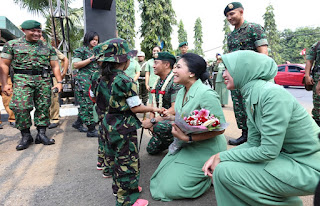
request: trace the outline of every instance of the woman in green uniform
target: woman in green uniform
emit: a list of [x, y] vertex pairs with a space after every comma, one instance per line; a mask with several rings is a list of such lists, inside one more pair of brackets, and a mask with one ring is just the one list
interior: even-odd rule
[[[75, 50], [72, 62], [75, 69], [79, 69], [75, 78], [75, 93], [80, 106], [78, 114], [78, 118], [76, 122], [72, 126], [82, 132], [87, 131], [87, 137], [97, 137], [98, 133], [95, 127], [96, 122], [94, 121], [93, 114], [93, 103], [90, 99], [88, 91], [91, 84], [91, 78], [92, 74], [98, 70], [98, 65], [96, 61], [95, 57], [93, 53], [93, 47], [99, 43], [99, 37], [97, 33], [91, 31], [86, 33], [83, 42], [83, 46]], [[81, 126], [84, 122], [88, 128], [88, 131]]]
[[161, 109], [144, 106], [139, 98], [137, 91], [137, 84], [128, 76], [124, 72], [128, 67], [130, 63], [130, 58], [136, 55], [137, 51], [129, 49], [127, 42], [123, 39], [119, 38], [114, 38], [100, 44], [93, 49], [98, 62], [100, 62], [101, 75], [96, 82], [99, 83], [91, 88], [96, 100], [98, 114], [101, 118], [100, 128], [100, 134], [105, 143], [104, 147], [105, 157], [107, 162], [105, 171], [109, 171], [109, 175], [114, 179], [112, 184], [113, 192], [116, 196], [116, 206], [144, 206], [148, 205], [148, 200], [138, 199], [139, 195], [138, 185], [140, 174], [140, 167], [137, 143], [137, 129], [141, 128], [141, 123], [134, 113], [157, 112], [161, 112]]
[[270, 82], [277, 74], [277, 65], [271, 57], [251, 51], [237, 51], [221, 57], [227, 69], [223, 75], [228, 90], [239, 89], [246, 100], [246, 109], [248, 117], [248, 141], [239, 146], [212, 156], [203, 166], [203, 170], [206, 175], [212, 176], [218, 205], [228, 206], [235, 205], [279, 205], [302, 206], [302, 202], [298, 196], [314, 194], [320, 175], [320, 144], [318, 138], [320, 130], [316, 123], [307, 112], [289, 92], [280, 86]]
[[228, 104], [229, 95], [229, 91], [227, 89], [225, 83], [224, 85], [223, 73], [225, 69], [224, 65], [221, 62], [221, 56], [219, 55], [217, 55], [217, 63], [214, 69], [214, 71], [217, 71], [215, 82], [215, 90], [218, 94], [220, 98], [221, 106], [223, 107]]
[[[150, 183], [150, 189], [152, 197], [156, 200], [166, 201], [170, 201], [174, 199], [196, 198], [202, 195], [211, 186], [211, 179], [203, 174], [201, 168], [206, 160], [210, 157], [212, 152], [217, 153], [227, 149], [226, 139], [223, 134], [224, 131], [218, 132], [208, 132], [199, 134], [185, 135], [177, 126], [173, 124], [172, 132], [174, 136], [184, 141], [189, 143], [179, 151], [173, 155], [168, 153], [162, 161], [152, 176]], [[174, 77], [174, 82], [184, 86], [177, 94], [175, 105], [175, 111], [181, 114], [189, 115], [195, 110], [199, 110], [204, 108], [210, 111], [210, 113], [220, 118], [220, 122], [225, 122], [224, 116], [218, 96], [216, 92], [201, 82], [209, 77], [206, 71], [206, 63], [204, 59], [197, 54], [188, 53], [181, 56], [175, 69], [173, 69]]]

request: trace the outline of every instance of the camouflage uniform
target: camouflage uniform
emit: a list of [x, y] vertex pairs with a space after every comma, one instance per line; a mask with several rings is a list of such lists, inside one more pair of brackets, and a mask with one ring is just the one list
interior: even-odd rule
[[[249, 23], [245, 20], [239, 29], [234, 29], [227, 37], [228, 48], [229, 52], [232, 52], [240, 50], [252, 50], [258, 52], [257, 47], [268, 44], [266, 35], [263, 27], [258, 24], [254, 23]], [[242, 96], [239, 90], [231, 90], [231, 96], [233, 101], [234, 111], [237, 123], [239, 129], [248, 130], [246, 122], [247, 118], [245, 107], [245, 101]]]
[[101, 77], [97, 80], [96, 87], [94, 83], [91, 89], [92, 89], [96, 97], [97, 108], [97, 112], [101, 121], [99, 124], [100, 140], [100, 150], [104, 150], [104, 156], [106, 163], [106, 167], [105, 172], [108, 172], [113, 178], [113, 191], [117, 196], [117, 201], [116, 205], [132, 205], [139, 197], [138, 185], [140, 173], [139, 169], [140, 165], [137, 147], [137, 129], [141, 128], [141, 123], [133, 112], [132, 113], [129, 106], [126, 102], [126, 99], [137, 95], [137, 84], [121, 70], [112, 70], [113, 73], [109, 80], [103, 80]]
[[[167, 149], [172, 142], [173, 141], [172, 128], [171, 123], [170, 125], [169, 121], [164, 120], [166, 121], [161, 121], [156, 123], [153, 127], [153, 130], [152, 137], [148, 144], [147, 148], [147, 152], [150, 154], [157, 154]], [[173, 76], [172, 78], [169, 82], [165, 90], [165, 94], [163, 96], [163, 108], [169, 109], [171, 107], [171, 103], [175, 102], [176, 96], [178, 92], [182, 87], [182, 86], [173, 82]], [[159, 92], [166, 79], [160, 80], [162, 79], [159, 79], [155, 89], [156, 99], [157, 105], [158, 107], [159, 99]], [[169, 76], [172, 71], [168, 74], [167, 78]]]
[[[74, 79], [75, 81], [75, 94], [80, 106], [79, 111], [78, 117], [80, 117], [83, 123], [84, 123], [88, 126], [91, 125], [95, 125], [95, 122], [93, 116], [93, 103], [90, 99], [88, 94], [89, 88], [91, 84], [91, 76], [94, 72], [98, 70], [98, 66], [97, 62], [93, 61], [84, 67], [79, 69]], [[88, 48], [90, 47], [84, 46], [79, 48], [74, 51], [73, 62], [77, 62], [82, 61], [89, 58], [93, 55], [93, 51]]]
[[145, 85], [145, 70], [147, 62], [146, 61], [140, 62], [139, 62], [141, 69], [140, 73], [140, 77], [138, 78], [139, 86], [139, 96], [141, 100], [142, 98], [142, 103], [143, 101], [144, 105], [146, 105], [148, 100], [148, 92]]
[[[13, 87], [14, 93], [9, 106], [15, 114], [16, 120], [16, 127], [20, 130], [29, 129], [32, 125], [30, 113], [34, 107], [36, 108], [34, 116], [34, 123], [36, 127], [46, 127], [50, 124], [49, 115], [49, 108], [51, 104], [51, 88], [52, 86], [49, 71], [47, 77], [41, 75], [43, 69], [50, 67], [50, 61], [59, 60], [53, 47], [45, 44], [41, 40], [34, 43], [26, 41], [25, 36], [22, 37], [8, 42], [4, 45], [1, 58], [9, 59], [12, 60], [11, 65], [15, 72], [13, 80]], [[25, 71], [30, 70], [33, 74], [19, 74], [19, 72]]]
[[318, 42], [314, 43], [312, 46], [308, 51], [307, 49], [306, 58], [308, 60], [312, 60], [314, 61], [313, 68], [313, 74], [314, 74], [313, 78], [314, 82], [313, 91], [313, 104], [314, 106], [312, 110], [312, 114], [314, 119], [318, 122], [320, 122], [320, 95], [317, 95], [316, 92], [316, 86], [319, 80], [320, 76], [320, 45], [316, 50], [316, 54], [314, 50]]

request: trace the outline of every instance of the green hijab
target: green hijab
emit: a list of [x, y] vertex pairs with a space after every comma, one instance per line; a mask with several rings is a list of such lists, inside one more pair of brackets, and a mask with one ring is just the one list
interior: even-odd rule
[[255, 80], [263, 80], [268, 81], [272, 79], [276, 76], [278, 70], [277, 65], [273, 59], [264, 54], [261, 54], [253, 51], [245, 50], [236, 51], [225, 55], [222, 55], [222, 59], [228, 71], [232, 77], [234, 82], [235, 89], [241, 89], [241, 93], [249, 86], [248, 82], [255, 82]]

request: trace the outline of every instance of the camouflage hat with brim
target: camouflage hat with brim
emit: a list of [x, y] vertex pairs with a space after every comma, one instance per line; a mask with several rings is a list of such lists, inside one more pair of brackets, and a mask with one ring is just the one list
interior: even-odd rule
[[182, 42], [179, 44], [179, 48], [185, 45], [188, 46], [188, 42]]
[[113, 38], [99, 44], [93, 48], [94, 54], [98, 62], [99, 61], [114, 62], [118, 63], [122, 63], [133, 57], [137, 55], [137, 50], [130, 50], [128, 44], [125, 39], [117, 38]]
[[176, 61], [176, 60], [175, 56], [174, 56], [168, 52], [160, 52], [156, 54], [158, 55], [153, 59], [157, 60], [172, 61], [174, 64]]
[[41, 23], [37, 22], [39, 21], [31, 20], [28, 20], [24, 21], [21, 25], [21, 29], [27, 29], [25, 30], [30, 29], [41, 29]]
[[239, 2], [231, 2], [233, 3], [229, 3], [226, 7], [224, 11], [224, 15], [226, 16], [228, 12], [238, 8], [242, 8], [243, 10], [243, 7], [241, 3]]

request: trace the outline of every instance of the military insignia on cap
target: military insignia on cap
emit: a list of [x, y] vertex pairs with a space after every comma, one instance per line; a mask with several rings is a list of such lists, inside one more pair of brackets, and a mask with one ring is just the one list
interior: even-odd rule
[[154, 56], [156, 58], [158, 58], [158, 53], [155, 53]]
[[229, 4], [228, 7], [229, 9], [233, 9], [234, 5], [233, 7], [233, 4]]

